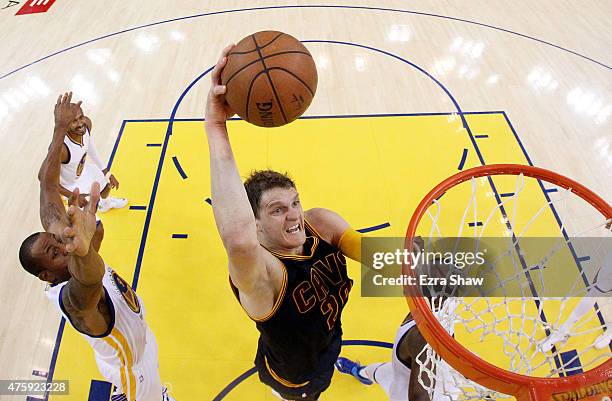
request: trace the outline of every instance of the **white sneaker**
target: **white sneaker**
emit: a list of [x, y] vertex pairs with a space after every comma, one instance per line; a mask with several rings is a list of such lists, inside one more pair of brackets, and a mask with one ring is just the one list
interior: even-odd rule
[[596, 349], [603, 349], [610, 346], [610, 344], [612, 340], [612, 327], [608, 327], [605, 332], [601, 335], [595, 340], [594, 345]]
[[552, 332], [545, 340], [540, 343], [540, 347], [543, 352], [549, 352], [555, 344], [567, 339], [569, 337], [569, 333], [562, 326], [557, 329], [552, 331]]
[[119, 209], [125, 207], [128, 203], [128, 199], [124, 198], [119, 198], [109, 197], [105, 199], [100, 199], [98, 207], [98, 211], [102, 213], [106, 213], [111, 209]]

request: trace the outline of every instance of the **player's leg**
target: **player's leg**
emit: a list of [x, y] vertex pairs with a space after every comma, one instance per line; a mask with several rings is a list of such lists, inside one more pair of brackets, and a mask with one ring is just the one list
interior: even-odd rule
[[96, 181], [100, 183], [100, 188], [102, 188], [98, 211], [104, 213], [114, 208], [123, 208], [128, 204], [128, 200], [125, 198], [119, 198], [111, 197], [110, 194], [111, 187], [109, 181], [98, 167], [91, 163], [86, 163], [80, 176], [77, 181], [79, 188], [82, 186], [85, 187], [90, 186], [92, 182]]
[[147, 332], [146, 343], [143, 358], [134, 369], [134, 372], [138, 381], [136, 394], [137, 394], [137, 401], [175, 401], [169, 394], [167, 388], [162, 385], [159, 371], [158, 350], [158, 346], [153, 332], [147, 326]]

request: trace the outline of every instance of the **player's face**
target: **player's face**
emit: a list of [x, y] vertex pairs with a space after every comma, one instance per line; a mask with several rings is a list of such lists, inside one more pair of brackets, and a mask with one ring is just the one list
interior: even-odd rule
[[299, 195], [295, 188], [274, 188], [263, 192], [260, 202], [258, 225], [259, 231], [263, 245], [282, 251], [289, 252], [297, 250], [303, 245], [306, 239], [304, 229], [304, 213], [299, 199]]
[[81, 107], [71, 103], [71, 107], [76, 109], [76, 116], [74, 120], [70, 124], [68, 128], [68, 133], [72, 135], [81, 136], [85, 134], [86, 130], [86, 120]]
[[46, 270], [41, 278], [46, 281], [53, 282], [59, 282], [64, 281], [70, 277], [68, 269], [69, 255], [65, 248], [65, 245], [60, 238], [50, 233], [42, 232], [38, 237], [32, 247], [32, 255]]

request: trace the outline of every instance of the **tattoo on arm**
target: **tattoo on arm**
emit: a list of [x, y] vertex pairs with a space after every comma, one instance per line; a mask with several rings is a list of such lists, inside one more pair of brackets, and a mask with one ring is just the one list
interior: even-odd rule
[[43, 193], [41, 201], [41, 205], [40, 216], [42, 225], [45, 230], [49, 230], [49, 229], [53, 224], [58, 223], [61, 225], [60, 229], [68, 225], [65, 209], [58, 195], [58, 201], [53, 201], [49, 199], [44, 199], [46, 198]]

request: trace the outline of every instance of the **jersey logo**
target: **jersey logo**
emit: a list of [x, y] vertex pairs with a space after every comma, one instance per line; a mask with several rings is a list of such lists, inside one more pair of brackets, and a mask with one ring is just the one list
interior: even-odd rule
[[86, 159], [87, 153], [85, 153], [79, 162], [78, 167], [77, 165], [76, 176], [79, 178], [83, 170]]
[[[295, 305], [299, 313], [305, 314], [318, 305], [320, 312], [326, 319], [329, 331], [334, 327], [340, 311], [346, 303], [352, 286], [352, 281], [346, 277], [346, 260], [344, 256], [340, 251], [334, 254], [330, 254], [314, 263], [310, 271], [310, 279], [303, 281], [295, 287], [292, 293], [292, 297]], [[333, 293], [329, 290], [334, 289]]]
[[114, 282], [121, 294], [124, 299], [131, 310], [136, 313], [140, 313], [141, 308], [137, 297], [135, 293], [125, 280], [122, 279], [117, 273], [113, 271], [112, 276]]

